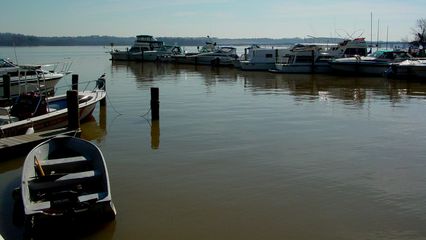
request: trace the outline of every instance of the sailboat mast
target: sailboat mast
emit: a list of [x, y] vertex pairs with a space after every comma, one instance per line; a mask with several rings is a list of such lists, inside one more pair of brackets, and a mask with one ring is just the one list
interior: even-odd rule
[[373, 28], [372, 30], [373, 26], [372, 21], [373, 15], [371, 11], [370, 18], [370, 32], [371, 30], [370, 35], [371, 33], [370, 37], [371, 35], [370, 42], [370, 53], [372, 52], [373, 36]]
[[380, 21], [378, 18], [377, 32], [377, 51], [379, 48], [379, 33]]

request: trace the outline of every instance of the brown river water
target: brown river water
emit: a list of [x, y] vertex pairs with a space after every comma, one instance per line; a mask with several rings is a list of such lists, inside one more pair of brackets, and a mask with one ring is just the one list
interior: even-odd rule
[[[37, 47], [33, 48], [0, 48], [4, 57], [18, 56], [20, 63], [45, 63], [64, 60], [73, 60], [72, 71], [79, 75], [81, 81], [95, 80], [102, 72], [107, 74], [107, 106], [102, 108], [98, 105], [90, 120], [82, 124], [82, 137], [98, 145], [106, 158], [111, 182], [112, 197], [118, 212], [116, 221], [82, 232], [77, 228], [55, 233], [54, 238], [113, 239], [245, 239], [426, 239], [426, 81], [334, 75], [278, 74], [266, 72], [246, 72], [232, 68], [168, 64], [111, 62], [106, 47]], [[6, 239], [22, 239], [23, 227], [13, 224], [13, 201], [11, 192], [19, 183], [24, 156], [8, 159], [0, 156], [0, 234]], [[149, 112], [151, 86], [160, 89], [160, 120], [152, 123]], [[60, 81], [57, 92], [65, 91], [65, 86], [71, 83], [71, 77], [67, 76]]]

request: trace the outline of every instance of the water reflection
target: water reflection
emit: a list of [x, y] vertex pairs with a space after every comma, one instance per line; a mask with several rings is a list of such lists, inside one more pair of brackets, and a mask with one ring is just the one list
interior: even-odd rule
[[243, 71], [233, 68], [189, 65], [177, 64], [146, 63], [126, 62], [112, 62], [112, 71], [123, 71], [124, 69], [133, 76], [139, 86], [143, 87], [147, 84], [154, 81], [187, 79], [189, 77], [198, 77], [203, 80], [206, 86], [213, 86], [217, 84], [242, 84], [245, 90], [255, 94], [288, 94], [294, 96], [294, 101], [327, 101], [336, 100], [344, 104], [358, 106], [362, 106], [371, 99], [389, 99], [390, 102], [398, 102], [406, 100], [411, 96], [426, 96], [426, 84], [422, 81], [407, 79], [401, 80], [389, 79], [381, 77], [348, 76], [342, 75], [320, 74], [277, 74], [266, 72], [257, 72]]
[[101, 143], [104, 139], [107, 133], [107, 107], [105, 106], [99, 106], [99, 123], [97, 122], [95, 117], [92, 115], [89, 116], [84, 123], [81, 124], [81, 138], [91, 141], [94, 140], [98, 143]]

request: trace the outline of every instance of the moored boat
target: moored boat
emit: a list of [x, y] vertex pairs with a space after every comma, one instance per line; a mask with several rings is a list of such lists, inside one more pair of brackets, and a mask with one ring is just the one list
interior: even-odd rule
[[[7, 137], [24, 134], [31, 128], [35, 131], [54, 129], [67, 126], [68, 121], [67, 114], [68, 112], [66, 94], [51, 97], [47, 97], [33, 92], [20, 95], [17, 99], [16, 103], [10, 107], [0, 108], [0, 137]], [[93, 112], [98, 102], [106, 97], [106, 91], [102, 89], [96, 89], [92, 91], [82, 91], [78, 93], [79, 108], [80, 114], [80, 120], [83, 120]]]
[[415, 59], [411, 60], [406, 60], [399, 63], [394, 63], [390, 64], [389, 68], [386, 70], [385, 75], [391, 77], [407, 77], [422, 78], [426, 78], [426, 60], [424, 59]]
[[163, 56], [173, 54], [177, 54], [180, 48], [176, 46], [171, 46], [165, 45], [163, 41], [159, 41], [151, 35], [137, 35], [135, 41], [130, 49], [122, 50], [113, 49], [110, 53], [111, 55], [111, 60], [124, 61], [154, 61], [158, 60]]
[[201, 51], [197, 54], [189, 54], [172, 56], [172, 59], [174, 59], [174, 62], [179, 63], [199, 65], [203, 65], [226, 66], [233, 66], [235, 61], [238, 57], [236, 53], [236, 48], [232, 47], [227, 47], [216, 47], [210, 51]]
[[310, 44], [297, 44], [289, 49], [285, 49], [277, 52], [275, 67], [274, 69], [270, 69], [271, 72], [292, 73], [326, 73], [331, 71], [330, 64], [329, 64], [333, 59], [352, 56], [358, 54], [363, 57], [367, 52], [367, 45], [364, 38], [357, 38], [352, 40], [346, 39], [336, 45]]
[[[34, 91], [42, 89], [46, 91], [52, 91], [57, 83], [62, 78], [71, 72], [69, 70], [71, 66], [71, 62], [49, 64], [23, 65], [17, 65], [6, 59], [0, 59], [0, 92], [3, 94], [4, 85], [2, 75], [10, 75], [10, 92], [11, 96], [16, 96], [22, 93], [30, 91]], [[60, 64], [63, 69], [56, 71]], [[48, 69], [50, 65], [52, 69], [48, 70]]]
[[116, 211], [112, 201], [109, 178], [106, 163], [103, 154], [97, 146], [88, 141], [74, 137], [64, 136], [59, 136], [46, 141], [38, 145], [29, 152], [26, 158], [22, 169], [21, 186], [21, 197], [25, 214], [26, 226], [32, 228], [26, 230], [31, 230], [39, 223], [43, 221], [47, 221], [61, 217], [69, 217], [76, 218], [80, 216], [89, 217], [99, 217], [99, 220], [114, 220]]
[[370, 75], [383, 75], [392, 63], [398, 63], [412, 58], [412, 56], [405, 51], [401, 50], [379, 50], [365, 57], [361, 56], [357, 56], [349, 58], [341, 58], [335, 59], [329, 63], [333, 71], [346, 73], [350, 73]]

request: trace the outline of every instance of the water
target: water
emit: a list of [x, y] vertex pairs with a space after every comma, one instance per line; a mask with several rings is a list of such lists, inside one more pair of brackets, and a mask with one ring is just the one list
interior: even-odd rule
[[[426, 82], [348, 76], [275, 74], [264, 72], [245, 72], [230, 68], [214, 68], [202, 66], [144, 63], [111, 63], [104, 47], [37, 47], [15, 49], [20, 63], [46, 63], [65, 59], [73, 61], [72, 71], [79, 74], [81, 81], [93, 80], [103, 73], [107, 74], [108, 101], [106, 109], [97, 108], [90, 121], [82, 125], [84, 138], [91, 140], [100, 147], [106, 157], [110, 176], [113, 200], [118, 211], [116, 221], [78, 237], [89, 239], [426, 239], [426, 207], [424, 203], [426, 196], [426, 151], [424, 147], [426, 140]], [[0, 233], [7, 239], [20, 239], [23, 229], [12, 224], [13, 201], [10, 192], [18, 185], [23, 157], [0, 162]], [[160, 87], [160, 122], [156, 123], [149, 122], [150, 87]], [[14, 48], [0, 48], [3, 56], [14, 56]], [[69, 76], [59, 82], [60, 92], [71, 80]]]

